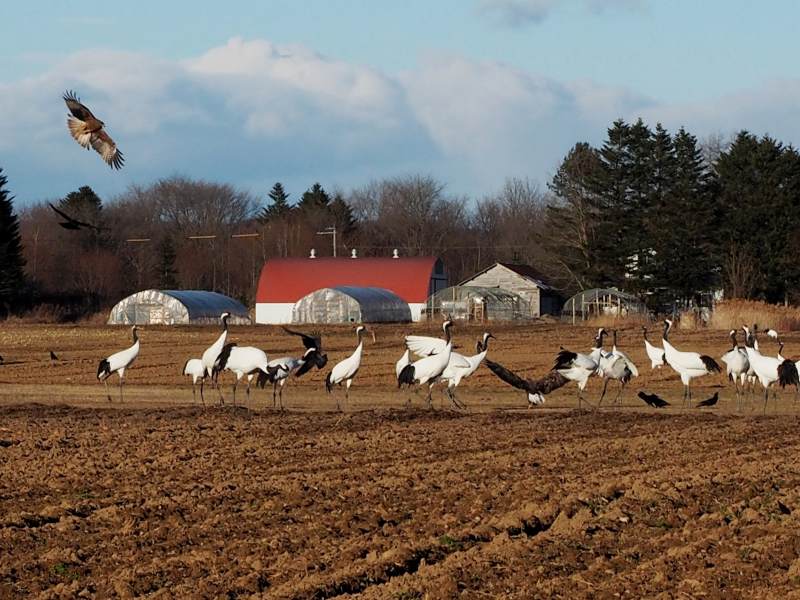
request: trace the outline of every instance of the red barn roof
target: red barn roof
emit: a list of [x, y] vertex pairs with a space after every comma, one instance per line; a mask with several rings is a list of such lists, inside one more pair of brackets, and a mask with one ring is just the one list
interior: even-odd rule
[[322, 258], [280, 258], [267, 260], [262, 269], [256, 295], [256, 303], [292, 303], [320, 288], [341, 286], [376, 287], [388, 289], [408, 303], [425, 303], [433, 290], [431, 282], [434, 278], [446, 281], [446, 276], [437, 257], [369, 258]]

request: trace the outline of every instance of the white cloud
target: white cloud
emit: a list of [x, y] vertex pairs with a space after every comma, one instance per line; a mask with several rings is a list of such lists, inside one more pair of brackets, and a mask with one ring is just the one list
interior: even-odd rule
[[[446, 182], [451, 190], [479, 195], [497, 189], [507, 176], [527, 176], [544, 182], [576, 141], [602, 142], [608, 125], [619, 116], [632, 121], [640, 116], [652, 125], [659, 121], [672, 130], [683, 125], [698, 137], [747, 128], [758, 134], [768, 132], [787, 143], [800, 141], [800, 80], [774, 81], [757, 89], [693, 104], [663, 104], [628, 89], [590, 81], [558, 81], [500, 63], [439, 54], [422, 57], [416, 67], [395, 76], [369, 67], [325, 57], [304, 46], [277, 46], [267, 41], [234, 39], [187, 61], [170, 61], [146, 55], [95, 50], [68, 55], [36, 77], [0, 85], [0, 154], [14, 193], [23, 200], [56, 197], [87, 183], [106, 195], [123, 190], [128, 183], [143, 183], [178, 172], [195, 177], [227, 181], [262, 193], [279, 179], [297, 196], [314, 181], [346, 188], [376, 178], [412, 172], [430, 173]], [[65, 130], [66, 110], [60, 98], [65, 89], [75, 89], [98, 117], [102, 118], [127, 158], [124, 170], [112, 173], [95, 154], [80, 150]]]

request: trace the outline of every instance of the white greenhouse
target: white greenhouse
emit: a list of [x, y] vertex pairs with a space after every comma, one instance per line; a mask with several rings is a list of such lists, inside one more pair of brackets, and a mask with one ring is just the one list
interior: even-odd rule
[[411, 322], [411, 312], [409, 304], [392, 292], [383, 288], [371, 287], [338, 286], [331, 288], [322, 288], [308, 294], [297, 301], [293, 308], [292, 315], [292, 323], [326, 323], [330, 324], [347, 323]]
[[126, 297], [113, 307], [108, 320], [108, 324], [120, 325], [139, 324], [162, 324], [166, 325], [185, 324], [203, 324], [218, 323], [220, 315], [224, 312], [230, 313], [230, 324], [251, 324], [247, 308], [239, 302], [227, 296], [215, 292], [196, 290], [159, 290], [151, 289], [141, 291]]

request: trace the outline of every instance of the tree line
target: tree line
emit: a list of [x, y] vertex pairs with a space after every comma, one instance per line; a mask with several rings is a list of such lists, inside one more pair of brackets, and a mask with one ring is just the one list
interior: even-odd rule
[[336, 227], [336, 252], [341, 256], [356, 248], [360, 256], [390, 256], [395, 247], [402, 256], [435, 255], [443, 258], [453, 284], [496, 261], [530, 264], [566, 296], [590, 287], [615, 287], [639, 295], [655, 309], [706, 302], [719, 290], [732, 297], [795, 302], [800, 285], [800, 269], [793, 259], [800, 241], [795, 231], [795, 212], [800, 200], [800, 154], [790, 145], [742, 131], [728, 142], [713, 137], [702, 144], [683, 128], [672, 134], [661, 126], [620, 120], [613, 122], [601, 147], [579, 142], [565, 156], [544, 190], [528, 179], [508, 179], [498, 191], [477, 199], [449, 193], [444, 183], [423, 174], [377, 180], [349, 190], [326, 190], [317, 182], [298, 195], [278, 182], [261, 198], [231, 185], [174, 176], [146, 185], [135, 185], [105, 202], [87, 185], [48, 202], [87, 226], [65, 229], [45, 200], [15, 211], [8, 183], [0, 170], [0, 313], [19, 312], [41, 304], [52, 307], [60, 318], [69, 319], [105, 309], [129, 293], [145, 288], [217, 290], [252, 305], [261, 267], [268, 257], [307, 256], [312, 247], [320, 257], [333, 254], [332, 237], [320, 235]]

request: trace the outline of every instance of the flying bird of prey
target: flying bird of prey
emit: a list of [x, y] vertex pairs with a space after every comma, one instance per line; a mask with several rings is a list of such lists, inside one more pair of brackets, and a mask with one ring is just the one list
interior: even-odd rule
[[507, 369], [500, 364], [487, 359], [486, 358], [485, 362], [489, 369], [499, 378], [510, 385], [527, 392], [528, 406], [540, 405], [545, 402], [545, 395], [564, 386], [570, 381], [567, 377], [555, 370], [551, 370], [541, 378], [537, 380], [525, 379]]
[[48, 203], [52, 210], [65, 220], [64, 222], [60, 222], [59, 225], [65, 229], [74, 230], [78, 230], [82, 228], [90, 228], [100, 232], [101, 228], [95, 225], [77, 220], [67, 214], [59, 209], [51, 203]]
[[648, 394], [642, 391], [637, 394], [642, 400], [650, 406], [654, 408], [662, 408], [670, 405], [669, 403], [655, 394]]
[[717, 404], [718, 400], [719, 393], [715, 392], [713, 396], [705, 400], [698, 403], [696, 407], [709, 407], [713, 406]]
[[97, 119], [85, 105], [81, 103], [75, 92], [67, 91], [63, 98], [71, 114], [68, 118], [67, 123], [71, 135], [80, 145], [88, 150], [90, 146], [99, 153], [105, 162], [113, 169], [120, 169], [124, 162], [123, 154], [119, 151], [115, 143], [103, 129], [105, 125], [101, 120]]

